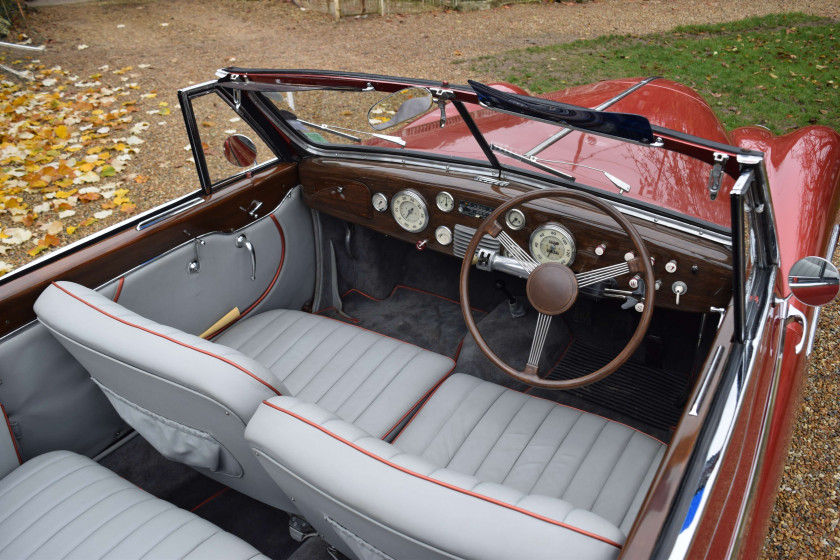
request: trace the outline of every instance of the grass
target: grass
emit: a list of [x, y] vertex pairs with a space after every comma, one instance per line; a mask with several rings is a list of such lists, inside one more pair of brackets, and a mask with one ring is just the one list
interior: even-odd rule
[[678, 27], [669, 32], [642, 36], [610, 36], [544, 47], [534, 47], [468, 61], [475, 73], [494, 76], [521, 86], [536, 94], [606, 79], [633, 76], [660, 76], [686, 84], [700, 93], [712, 107], [727, 128], [758, 124], [766, 126], [777, 134], [810, 124], [824, 124], [840, 130], [840, 22], [799, 13], [752, 18], [723, 24]]

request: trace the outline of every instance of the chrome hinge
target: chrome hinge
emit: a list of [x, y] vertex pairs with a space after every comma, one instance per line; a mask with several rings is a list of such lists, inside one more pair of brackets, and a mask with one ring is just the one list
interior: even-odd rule
[[728, 155], [718, 152], [714, 152], [713, 157], [715, 162], [710, 174], [708, 184], [708, 188], [711, 200], [715, 200], [718, 194], [722, 182], [723, 170], [728, 161], [729, 157]]

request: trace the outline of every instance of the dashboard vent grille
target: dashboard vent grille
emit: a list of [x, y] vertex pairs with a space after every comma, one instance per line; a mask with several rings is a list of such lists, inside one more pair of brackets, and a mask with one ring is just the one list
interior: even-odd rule
[[[476, 230], [473, 228], [459, 224], [454, 225], [454, 244], [453, 242], [454, 255], [460, 258], [463, 258], [470, 242]], [[500, 250], [500, 242], [488, 235], [484, 235], [478, 246], [479, 249]]]

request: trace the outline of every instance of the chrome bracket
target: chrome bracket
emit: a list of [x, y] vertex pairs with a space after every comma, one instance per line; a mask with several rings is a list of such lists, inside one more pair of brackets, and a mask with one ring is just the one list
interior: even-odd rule
[[723, 174], [723, 170], [729, 159], [729, 156], [723, 153], [718, 152], [714, 152], [713, 157], [714, 161], [714, 165], [710, 173], [708, 184], [708, 188], [710, 195], [710, 199], [714, 201], [718, 194], [721, 185]]
[[455, 91], [437, 88], [431, 88], [429, 91], [433, 94], [435, 103], [437, 104], [440, 111], [440, 128], [444, 128], [446, 123], [445, 103], [455, 99]]
[[800, 354], [808, 339], [808, 323], [804, 313], [797, 308], [790, 301], [787, 306], [785, 321], [785, 326], [793, 321], [797, 321], [801, 323], [803, 331], [800, 339], [795, 348], [795, 352], [798, 356]]
[[191, 274], [199, 273], [201, 268], [200, 264], [199, 249], [199, 245], [205, 245], [205, 241], [201, 239], [194, 239], [194, 258], [188, 265], [188, 272]]

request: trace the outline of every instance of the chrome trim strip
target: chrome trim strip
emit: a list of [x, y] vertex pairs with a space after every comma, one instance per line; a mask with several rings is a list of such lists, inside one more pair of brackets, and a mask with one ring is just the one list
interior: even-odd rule
[[[806, 351], [806, 357], [809, 357], [813, 350], [815, 341], [815, 337], [818, 326], [821, 311], [821, 307], [816, 307], [812, 320], [812, 325], [809, 333]], [[833, 228], [825, 258], [830, 262], [832, 262], [832, 258], [837, 246], [838, 240], [838, 236], [840, 236], [840, 225], [835, 225]]]
[[185, 211], [204, 202], [204, 198], [195, 198], [197, 199], [190, 200], [172, 209], [153, 217], [149, 218], [138, 223], [135, 230], [140, 231]]
[[699, 411], [699, 407], [703, 400], [712, 376], [718, 368], [721, 356], [723, 352], [723, 346], [718, 345], [712, 360], [706, 371], [705, 378], [696, 398], [689, 412], [689, 416], [697, 416]]
[[[659, 78], [659, 76], [653, 76], [644, 79], [612, 98], [595, 107], [594, 110], [600, 111], [604, 110], [651, 82]], [[548, 138], [524, 154], [527, 157], [535, 156], [549, 147], [559, 140], [575, 130], [572, 128], [566, 127]]]
[[680, 532], [669, 555], [670, 560], [684, 559], [687, 555], [708, 502], [710, 492], [719, 474], [722, 462], [723, 454], [731, 440], [738, 417], [744, 402], [744, 389], [749, 383], [753, 375], [758, 345], [762, 339], [774, 298], [773, 293], [777, 272], [775, 266], [771, 271], [767, 284], [766, 303], [758, 319], [759, 326], [754, 337], [745, 343], [740, 374], [735, 376], [730, 387], [720, 389], [726, 392], [724, 408], [705, 457], [702, 470], [704, 474], [693, 493], [695, 505], [691, 508], [683, 522]]

